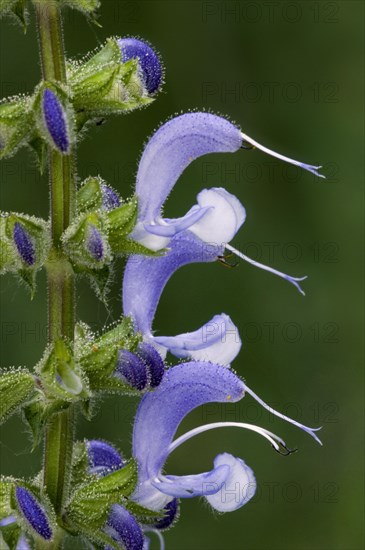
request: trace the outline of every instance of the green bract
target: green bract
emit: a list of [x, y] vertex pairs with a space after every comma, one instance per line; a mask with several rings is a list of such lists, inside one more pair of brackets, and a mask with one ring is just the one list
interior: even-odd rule
[[[24, 282], [29, 286], [33, 297], [35, 290], [35, 279], [37, 271], [44, 265], [50, 250], [50, 242], [49, 225], [42, 219], [23, 214], [13, 213], [10, 214], [2, 213], [0, 219], [0, 274], [11, 272], [19, 275]], [[27, 261], [27, 256], [23, 253], [21, 243], [17, 237], [17, 231], [24, 232], [29, 240], [30, 245], [32, 249], [32, 262]]]
[[122, 499], [131, 495], [135, 488], [137, 480], [137, 466], [134, 460], [130, 460], [123, 468], [93, 481], [89, 481], [75, 490], [66, 509], [66, 521], [84, 531], [90, 529], [97, 530], [103, 527], [106, 521], [110, 508], [113, 504], [120, 503]]
[[88, 60], [79, 62], [68, 62], [68, 82], [71, 88], [71, 94], [73, 103], [78, 116], [80, 127], [87, 119], [99, 116], [124, 113], [150, 103], [154, 100], [149, 97], [145, 88], [138, 74], [138, 61], [134, 59], [122, 64], [120, 48], [115, 38], [109, 38], [104, 46]]
[[14, 155], [20, 147], [26, 143], [33, 129], [33, 124], [32, 103], [30, 97], [22, 97], [7, 100], [0, 104], [0, 159]]
[[132, 322], [129, 318], [125, 318], [112, 329], [97, 338], [85, 324], [81, 323], [77, 325], [75, 337], [75, 356], [78, 363], [87, 376], [92, 390], [99, 392], [137, 393], [128, 385], [123, 383], [117, 378], [112, 376], [117, 364], [118, 354], [119, 350], [124, 349], [135, 352], [141, 340], [141, 335], [135, 333]]
[[26, 402], [30, 399], [35, 390], [35, 380], [31, 373], [24, 369], [13, 369], [15, 370], [3, 371], [0, 375], [0, 423], [6, 420], [8, 416], [14, 413]]

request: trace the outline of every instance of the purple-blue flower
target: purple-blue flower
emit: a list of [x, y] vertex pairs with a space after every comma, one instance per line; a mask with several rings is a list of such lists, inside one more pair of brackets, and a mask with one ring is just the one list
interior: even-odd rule
[[[138, 464], [138, 485], [132, 497], [142, 505], [154, 510], [161, 510], [176, 498], [190, 498], [196, 496], [204, 496], [213, 508], [221, 512], [235, 510], [248, 502], [255, 492], [256, 484], [252, 470], [240, 459], [226, 453], [219, 454], [214, 461], [214, 466], [211, 471], [200, 474], [182, 476], [164, 475], [163, 469], [168, 456], [180, 445], [196, 435], [212, 429], [231, 426], [248, 429], [265, 437], [279, 453], [284, 450], [287, 455], [290, 451], [283, 440], [265, 429], [250, 424], [234, 422], [220, 422], [204, 425], [194, 429], [173, 441], [174, 436], [181, 422], [187, 414], [197, 407], [209, 403], [228, 403], [240, 401], [247, 392], [279, 417], [290, 420], [266, 405], [249, 389], [237, 375], [225, 367], [211, 363], [195, 361], [181, 364], [168, 370], [159, 386], [154, 392], [146, 394], [142, 399], [136, 414], [133, 432], [133, 455]], [[319, 441], [313, 430], [290, 421], [304, 429]]]
[[31, 237], [26, 229], [23, 225], [15, 221], [13, 231], [13, 238], [18, 252], [23, 262], [29, 266], [35, 265], [36, 257], [35, 248]]
[[21, 486], [16, 486], [15, 493], [18, 508], [25, 520], [36, 533], [45, 540], [50, 540], [52, 537], [52, 531], [49, 520], [45, 511], [33, 494], [27, 489]]
[[141, 73], [142, 80], [149, 94], [152, 95], [158, 91], [162, 82], [163, 73], [159, 57], [149, 44], [135, 38], [124, 38], [117, 40], [121, 51], [122, 62], [126, 62], [132, 59], [138, 59], [138, 63]]
[[69, 152], [70, 140], [66, 116], [65, 112], [61, 103], [55, 94], [48, 88], [44, 90], [42, 100], [42, 107], [45, 125], [52, 140], [56, 148], [62, 153], [66, 154]]
[[152, 331], [152, 323], [162, 291], [170, 278], [179, 267], [194, 262], [208, 262], [215, 261], [222, 249], [203, 243], [190, 231], [184, 231], [171, 240], [169, 252], [161, 257], [155, 258], [150, 258], [143, 256], [136, 256], [130, 259], [127, 263], [123, 281], [123, 308], [124, 314], [132, 317], [136, 330], [142, 332], [145, 340], [155, 344], [163, 357], [168, 350], [179, 358], [190, 358], [198, 360], [210, 360], [227, 366], [237, 355], [241, 346], [241, 340], [237, 329], [229, 317], [223, 313], [215, 316], [207, 323], [195, 331], [170, 337], [155, 336]]
[[317, 167], [298, 162], [278, 154], [262, 146], [241, 132], [239, 128], [223, 118], [209, 113], [189, 113], [173, 118], [158, 129], [148, 142], [140, 161], [137, 175], [136, 192], [139, 202], [138, 220], [131, 237], [153, 250], [159, 250], [171, 246], [172, 241], [177, 234], [188, 230], [198, 237], [202, 244], [215, 243], [223, 255], [225, 247], [247, 262], [284, 278], [296, 286], [300, 292], [304, 294], [299, 285], [299, 281], [305, 279], [292, 277], [249, 258], [228, 244], [233, 238], [245, 220], [247, 212], [236, 197], [221, 188], [204, 189], [197, 195], [197, 204], [190, 209], [185, 216], [175, 219], [162, 217], [162, 208], [171, 190], [186, 167], [194, 160], [209, 153], [228, 152], [234, 153], [245, 146], [245, 142], [251, 143], [265, 152], [317, 174]]

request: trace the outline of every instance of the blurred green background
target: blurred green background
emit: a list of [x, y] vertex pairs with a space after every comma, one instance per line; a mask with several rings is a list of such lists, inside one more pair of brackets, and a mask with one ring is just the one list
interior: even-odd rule
[[[132, 193], [135, 173], [144, 142], [159, 124], [175, 113], [197, 108], [225, 114], [240, 125], [243, 131], [277, 151], [310, 163], [323, 163], [327, 181], [298, 171], [256, 151], [206, 157], [191, 164], [170, 196], [165, 210], [168, 216], [181, 215], [192, 205], [201, 187], [223, 186], [238, 196], [247, 209], [247, 221], [233, 243], [243, 251], [292, 275], [308, 275], [305, 298], [282, 280], [245, 264], [231, 270], [218, 265], [195, 265], [183, 268], [170, 281], [162, 297], [154, 325], [157, 333], [170, 335], [196, 329], [216, 313], [227, 312], [239, 327], [245, 346], [233, 366], [257, 393], [276, 407], [308, 425], [322, 425], [323, 448], [296, 428], [271, 418], [248, 397], [236, 406], [201, 408], [189, 416], [183, 424], [184, 431], [204, 421], [232, 419], [260, 424], [283, 436], [290, 446], [299, 446], [300, 452], [288, 458], [277, 456], [260, 437], [231, 429], [203, 434], [177, 451], [168, 462], [169, 473], [195, 473], [209, 469], [216, 454], [225, 450], [243, 458], [255, 471], [259, 491], [252, 502], [237, 512], [220, 516], [213, 514], [203, 500], [183, 501], [179, 525], [165, 535], [170, 549], [353, 550], [363, 548], [363, 350], [362, 237], [363, 181], [363, 67], [364, 5], [361, 1], [268, 2], [132, 1], [103, 0], [100, 16], [101, 29], [87, 23], [77, 12], [67, 12], [64, 26], [67, 55], [80, 56], [100, 45], [108, 35], [137, 35], [149, 40], [160, 52], [166, 68], [166, 85], [150, 108], [111, 120], [89, 131], [79, 148], [79, 177], [99, 174], [126, 196]], [[27, 291], [9, 276], [1, 279], [1, 365], [35, 365], [44, 350], [46, 317], [44, 275], [40, 276], [37, 296], [31, 303]], [[34, 17], [26, 35], [8, 20], [1, 20], [1, 96], [32, 91], [40, 77]], [[2, 209], [48, 216], [47, 177], [40, 178], [30, 155], [24, 150], [0, 164]], [[79, 437], [101, 437], [115, 442], [129, 456], [133, 415], [138, 401], [132, 399], [106, 398], [92, 423], [79, 422]], [[1, 470], [19, 476], [37, 473], [41, 458], [39, 449], [31, 454], [26, 432], [19, 418], [12, 418], [1, 430]], [[83, 281], [78, 285], [78, 317], [100, 329], [119, 317], [122, 268], [120, 261], [111, 296], [111, 314], [107, 313]]]

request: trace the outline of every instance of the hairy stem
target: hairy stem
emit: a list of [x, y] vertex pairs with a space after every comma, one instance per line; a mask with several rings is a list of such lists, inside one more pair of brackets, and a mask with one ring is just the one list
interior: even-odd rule
[[[75, 178], [73, 172], [74, 159], [72, 155], [62, 155], [49, 147], [48, 159], [50, 186], [50, 212], [53, 246], [51, 255], [47, 266], [48, 288], [48, 330], [50, 343], [62, 338], [72, 341], [74, 336], [75, 312], [75, 282], [72, 267], [63, 255], [60, 243], [61, 235], [75, 215]], [[44, 453], [44, 485], [59, 517], [68, 492], [68, 483], [74, 434], [73, 408], [54, 415], [49, 419], [46, 429]], [[51, 0], [38, 0], [34, 2], [38, 27], [39, 45], [43, 79], [66, 84], [66, 72], [61, 19], [58, 2]]]

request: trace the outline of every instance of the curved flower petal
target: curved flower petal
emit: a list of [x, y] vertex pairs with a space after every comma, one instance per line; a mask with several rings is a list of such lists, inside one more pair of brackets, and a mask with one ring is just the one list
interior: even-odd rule
[[204, 242], [215, 242], [219, 244], [230, 242], [246, 219], [246, 213], [245, 209], [236, 197], [222, 188], [214, 188], [201, 191], [197, 196], [198, 204], [201, 209], [210, 209], [207, 213], [189, 229]]
[[91, 440], [86, 442], [86, 446], [90, 468], [89, 471], [91, 474], [106, 475], [113, 471], [123, 468], [125, 464], [119, 452], [110, 444], [100, 440]]
[[126, 265], [123, 282], [123, 306], [124, 314], [133, 318], [136, 330], [148, 335], [151, 331], [151, 327], [159, 299], [166, 284], [175, 271], [184, 265], [201, 262], [214, 262], [219, 255], [223, 253], [223, 248], [212, 245], [208, 245], [204, 243], [188, 230], [177, 235], [170, 241], [170, 251], [161, 257], [131, 256]]
[[168, 195], [180, 176], [189, 164], [194, 160], [209, 153], [222, 152], [235, 152], [241, 147], [243, 139], [239, 129], [224, 118], [208, 113], [197, 113], [184, 114], [174, 118], [166, 123], [158, 129], [148, 142], [140, 161], [137, 176], [136, 192], [139, 199], [139, 220], [152, 221], [160, 215], [160, 210]]
[[133, 455], [138, 463], [140, 484], [134, 497], [141, 503], [152, 499], [151, 480], [157, 478], [169, 453], [169, 446], [180, 423], [185, 416], [195, 408], [206, 403], [215, 402], [236, 402], [243, 397], [245, 387], [243, 383], [234, 373], [222, 366], [210, 363], [198, 362], [190, 362], [181, 364], [168, 370], [158, 388], [152, 393], [146, 394], [141, 401], [136, 415], [133, 433]]
[[229, 466], [223, 464], [218, 466], [212, 470], [201, 474], [180, 476], [163, 476], [158, 480], [152, 482], [153, 486], [166, 494], [179, 498], [192, 498], [198, 496], [210, 495], [216, 493], [220, 490], [227, 479], [230, 472]]
[[160, 346], [166, 347], [171, 353], [180, 358], [190, 358], [199, 361], [211, 361], [225, 366], [229, 365], [238, 354], [242, 344], [237, 327], [233, 323], [228, 315], [223, 313], [213, 317], [210, 321], [195, 331], [169, 337], [154, 337], [153, 340]]
[[140, 526], [132, 514], [119, 504], [113, 505], [109, 514], [105, 528], [105, 532], [117, 542], [122, 544], [125, 550], [143, 550], [144, 544], [144, 537]]
[[237, 458], [228, 453], [224, 453], [217, 456], [214, 461], [214, 467], [218, 468], [224, 465], [229, 469], [229, 473], [219, 490], [211, 494], [207, 494], [206, 499], [213, 508], [220, 512], [228, 512], [233, 511], [241, 507], [249, 501], [255, 493], [256, 489], [256, 481], [252, 470], [239, 458]]

